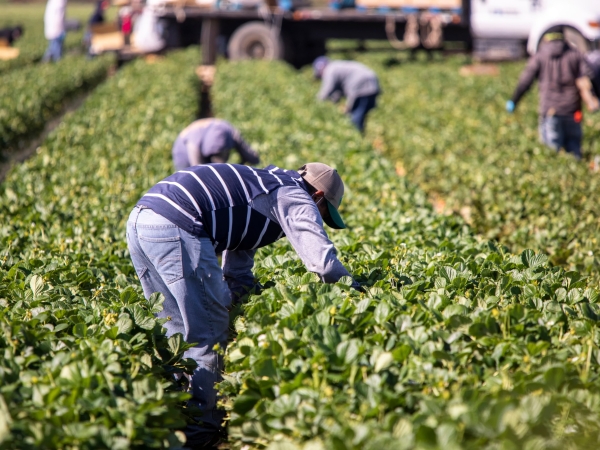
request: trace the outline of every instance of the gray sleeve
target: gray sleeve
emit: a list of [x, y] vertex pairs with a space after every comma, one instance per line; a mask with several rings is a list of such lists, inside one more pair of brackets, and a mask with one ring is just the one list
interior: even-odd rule
[[304, 190], [294, 187], [282, 187], [276, 190], [272, 211], [293, 247], [309, 271], [318, 274], [324, 282], [331, 283], [338, 281], [342, 276], [350, 276], [349, 272], [337, 258], [337, 252], [333, 244], [329, 239], [323, 227], [323, 223], [317, 207], [314, 202]]
[[325, 70], [322, 79], [321, 87], [317, 95], [318, 99], [323, 101], [331, 97], [337, 89], [335, 76], [334, 75], [334, 71], [330, 68], [329, 70]]
[[242, 159], [242, 163], [248, 163], [252, 165], [257, 165], [260, 161], [258, 153], [247, 143], [243, 140], [239, 131], [234, 129], [232, 135], [234, 146], [239, 153]]

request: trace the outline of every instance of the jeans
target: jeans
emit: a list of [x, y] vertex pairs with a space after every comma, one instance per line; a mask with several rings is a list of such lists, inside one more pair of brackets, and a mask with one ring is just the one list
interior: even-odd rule
[[157, 317], [170, 319], [165, 323], [168, 337], [180, 332], [186, 342], [195, 343], [194, 347], [185, 352], [184, 356], [194, 359], [198, 365], [191, 378], [192, 396], [191, 402], [202, 411], [200, 432], [211, 432], [221, 428], [224, 412], [216, 408], [217, 394], [214, 383], [220, 381], [223, 368], [223, 358], [212, 347], [218, 343], [224, 351], [227, 343], [229, 316], [230, 296], [210, 238], [201, 238], [188, 233], [148, 208], [141, 208], [136, 206], [129, 217], [127, 225], [127, 243], [136, 272], [141, 282], [146, 299], [154, 292], [161, 292], [165, 298], [162, 311]]
[[65, 34], [63, 33], [57, 38], [50, 40], [47, 48], [42, 58], [42, 62], [57, 61], [62, 58], [63, 47], [63, 43], [65, 38]]
[[563, 147], [567, 153], [572, 153], [577, 159], [581, 159], [582, 128], [580, 123], [576, 122], [573, 115], [567, 116], [552, 116], [540, 118], [539, 131], [542, 142], [549, 147], [558, 151]]
[[368, 112], [376, 106], [376, 100], [377, 94], [373, 94], [356, 98], [350, 112], [352, 122], [361, 133], [365, 132], [364, 131], [365, 123], [366, 116]]

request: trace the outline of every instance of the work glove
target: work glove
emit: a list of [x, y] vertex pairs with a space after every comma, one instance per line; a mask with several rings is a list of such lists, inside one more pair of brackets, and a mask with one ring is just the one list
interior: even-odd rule
[[508, 100], [506, 103], [506, 111], [509, 113], [513, 113], [515, 109], [515, 104], [512, 100]]

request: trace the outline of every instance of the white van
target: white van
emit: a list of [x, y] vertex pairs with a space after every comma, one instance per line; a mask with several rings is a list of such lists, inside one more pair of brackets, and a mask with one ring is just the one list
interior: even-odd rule
[[546, 30], [553, 26], [561, 25], [566, 27], [565, 35], [569, 42], [583, 52], [600, 48], [600, 0], [471, 0], [471, 31], [476, 44], [478, 40], [484, 40], [488, 43], [514, 41], [527, 42], [527, 50], [531, 55], [536, 52], [541, 39]]

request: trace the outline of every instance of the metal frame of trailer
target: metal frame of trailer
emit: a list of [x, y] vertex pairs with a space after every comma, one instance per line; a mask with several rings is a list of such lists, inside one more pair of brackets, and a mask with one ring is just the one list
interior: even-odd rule
[[274, 39], [274, 46], [268, 59], [283, 59], [298, 67], [310, 63], [315, 57], [324, 53], [326, 39], [384, 40], [400, 42], [404, 34], [408, 18], [412, 15], [420, 18], [438, 16], [443, 24], [442, 33], [444, 42], [462, 42], [468, 51], [472, 48], [470, 28], [470, 0], [462, 0], [462, 9], [458, 12], [433, 9], [369, 9], [365, 10], [351, 9], [334, 10], [329, 8], [306, 7], [291, 11], [286, 11], [263, 9], [222, 10], [188, 6], [182, 8], [164, 7], [159, 15], [168, 22], [169, 29], [176, 30], [173, 46], [184, 45], [200, 41], [202, 50], [202, 65], [213, 65], [218, 53], [225, 53], [227, 46], [231, 57], [231, 44], [233, 38], [238, 46], [241, 27], [250, 28], [261, 33], [261, 26], [271, 34], [270, 39]]

